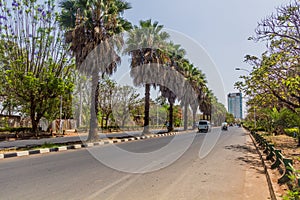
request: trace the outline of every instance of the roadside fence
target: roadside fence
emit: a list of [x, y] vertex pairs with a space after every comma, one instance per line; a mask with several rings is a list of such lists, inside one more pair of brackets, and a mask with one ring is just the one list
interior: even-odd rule
[[291, 188], [300, 188], [300, 175], [298, 171], [293, 167], [293, 160], [288, 158], [285, 158], [282, 153], [281, 150], [275, 149], [274, 144], [269, 143], [264, 137], [257, 133], [251, 130], [251, 134], [255, 139], [261, 149], [263, 149], [263, 153], [266, 155], [266, 159], [271, 161], [271, 169], [278, 169], [281, 176], [278, 180], [279, 185], [280, 184], [286, 184]]

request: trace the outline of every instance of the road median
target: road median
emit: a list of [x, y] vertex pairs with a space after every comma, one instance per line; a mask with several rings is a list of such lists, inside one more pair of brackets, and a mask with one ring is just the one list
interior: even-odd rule
[[40, 154], [44, 154], [48, 153], [66, 151], [71, 150], [75, 150], [87, 148], [91, 148], [97, 146], [112, 144], [122, 143], [126, 142], [143, 140], [148, 139], [160, 137], [164, 137], [173, 136], [179, 133], [187, 133], [191, 131], [177, 131], [175, 132], [166, 133], [160, 134], [150, 134], [136, 137], [134, 136], [123, 138], [125, 137], [119, 138], [112, 138], [100, 139], [99, 141], [93, 142], [73, 141], [71, 142], [75, 144], [67, 145], [64, 144], [66, 143], [58, 143], [52, 144], [57, 147], [44, 148], [36, 149], [38, 147], [34, 147], [34, 145], [30, 145], [33, 146], [27, 150], [22, 150], [18, 151], [18, 148], [13, 148], [17, 150], [11, 150], [7, 152], [4, 152], [0, 153], [0, 160], [2, 160], [8, 158], [21, 157]]

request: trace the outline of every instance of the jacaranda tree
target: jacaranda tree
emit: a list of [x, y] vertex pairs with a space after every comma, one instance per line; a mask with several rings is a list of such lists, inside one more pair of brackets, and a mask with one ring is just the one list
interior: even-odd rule
[[65, 96], [65, 98], [69, 98], [73, 85], [69, 75], [73, 65], [71, 59], [68, 58], [67, 50], [68, 46], [64, 43], [62, 34], [58, 25], [56, 9], [54, 0], [47, 0], [43, 2], [35, 0], [20, 0], [6, 1], [0, 0], [0, 29], [2, 45], [0, 49], [5, 49], [5, 53], [0, 57], [6, 61], [1, 63], [0, 69], [1, 80], [5, 80], [1, 86], [2, 95], [18, 103], [21, 108], [22, 112], [29, 115], [31, 119], [33, 132], [37, 134], [38, 128], [38, 123], [43, 116], [49, 116], [58, 109], [61, 94]]

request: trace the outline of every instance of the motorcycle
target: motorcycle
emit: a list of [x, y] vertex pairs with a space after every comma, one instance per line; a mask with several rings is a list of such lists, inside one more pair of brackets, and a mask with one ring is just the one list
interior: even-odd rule
[[222, 123], [221, 129], [227, 131], [228, 129], [228, 124], [226, 123]]

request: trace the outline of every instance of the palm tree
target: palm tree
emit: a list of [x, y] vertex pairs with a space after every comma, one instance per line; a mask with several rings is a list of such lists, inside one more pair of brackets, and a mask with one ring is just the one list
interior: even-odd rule
[[173, 125], [173, 106], [175, 102], [176, 98], [176, 94], [171, 90], [167, 87], [163, 86], [160, 86], [160, 91], [162, 96], [168, 99], [169, 105], [169, 115], [168, 117], [169, 121], [167, 122], [169, 122], [167, 127], [168, 131], [169, 132], [170, 132], [174, 130]]
[[[190, 94], [193, 94], [195, 91], [193, 83], [196, 76], [198, 76], [199, 72], [188, 60], [185, 60], [183, 63], [182, 67], [182, 71], [184, 75], [186, 78], [186, 84], [185, 88], [188, 88], [184, 91], [186, 91], [186, 93], [181, 101], [181, 103], [184, 108], [184, 130], [187, 130], [188, 126], [187, 121], [188, 123], [188, 118], [187, 113], [189, 105], [191, 105], [192, 109], [195, 102], [196, 98], [192, 98], [194, 97]], [[188, 87], [188, 86], [192, 86], [193, 87]]]
[[88, 141], [98, 140], [98, 121], [97, 117], [98, 111], [98, 98], [99, 82], [100, 76], [106, 74], [110, 75], [116, 71], [117, 66], [121, 61], [119, 56], [116, 52], [116, 46], [119, 47], [123, 44], [123, 38], [119, 35], [124, 31], [131, 30], [131, 23], [124, 19], [121, 14], [126, 10], [130, 8], [130, 4], [121, 0], [64, 0], [59, 4], [62, 9], [60, 17], [60, 24], [66, 31], [65, 37], [67, 43], [71, 43], [71, 50], [75, 57], [77, 69], [82, 72], [86, 73], [92, 77], [92, 92], [90, 128], [88, 139]]
[[156, 21], [152, 23], [151, 19], [144, 21], [140, 21], [140, 26], [134, 26], [133, 30], [129, 34], [128, 38], [126, 42], [127, 46], [124, 52], [131, 56], [131, 70], [130, 74], [133, 78], [134, 85], [138, 86], [143, 85], [145, 86], [145, 103], [144, 124], [144, 128], [143, 133], [149, 133], [149, 120], [150, 98], [150, 90], [151, 84], [156, 87], [156, 84], [150, 81], [156, 78], [151, 76], [158, 76], [151, 69], [151, 64], [157, 64], [158, 67], [161, 62], [162, 58], [160, 49], [165, 45], [165, 41], [169, 38], [169, 34], [162, 31], [164, 25], [159, 25]]
[[[169, 121], [168, 132], [174, 131], [173, 130], [173, 106], [177, 97], [177, 95], [183, 96], [182, 92], [182, 88], [178, 88], [178, 84], [179, 86], [181, 81], [178, 81], [177, 76], [182, 76], [181, 72], [177, 75], [173, 72], [171, 72], [167, 77], [166, 81], [165, 79], [165, 85], [169, 86], [173, 85], [172, 89], [163, 85], [159, 85], [161, 94], [163, 97], [167, 98], [170, 106], [169, 107]], [[175, 70], [178, 72], [180, 72], [181, 67], [186, 51], [178, 44], [174, 44], [173, 42], [169, 42], [163, 51], [161, 55], [162, 62], [169, 67], [169, 71]], [[167, 81], [170, 83], [166, 83]], [[174, 89], [175, 87], [175, 91], [173, 91]]]
[[212, 91], [210, 90], [206, 87], [204, 90], [204, 92], [202, 97], [200, 101], [199, 102], [199, 107], [200, 109], [203, 113], [203, 119], [210, 120], [211, 120], [212, 103], [212, 99], [213, 95]]
[[196, 91], [197, 97], [197, 98], [192, 101], [191, 104], [192, 111], [193, 125], [193, 130], [195, 127], [196, 117], [196, 113], [199, 106], [199, 102], [202, 100], [203, 88], [203, 87], [207, 86], [205, 84], [206, 82], [202, 75], [201, 71], [197, 70], [197, 75], [195, 75], [193, 82], [195, 93]]
[[[196, 67], [192, 64], [187, 61], [185, 61], [182, 68], [184, 75], [186, 78], [188, 83], [192, 88], [193, 91], [188, 91], [188, 93], [185, 98], [182, 103], [185, 108], [183, 109], [186, 110], [184, 114], [184, 128], [186, 131], [187, 127], [187, 110], [189, 104], [191, 106], [193, 115], [192, 114], [193, 120], [193, 128], [195, 128], [194, 125], [195, 127], [196, 114], [199, 103], [199, 101], [201, 101], [204, 88], [206, 87], [206, 82], [204, 74]], [[190, 94], [194, 94], [195, 92], [195, 97]]]

